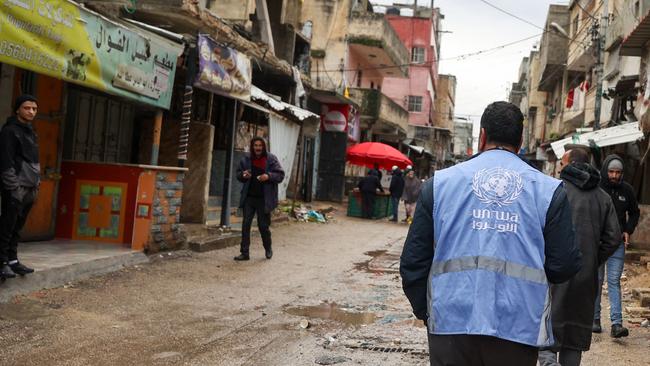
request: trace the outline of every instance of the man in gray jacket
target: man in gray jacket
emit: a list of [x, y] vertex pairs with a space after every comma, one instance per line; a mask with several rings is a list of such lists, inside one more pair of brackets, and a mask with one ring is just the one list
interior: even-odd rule
[[24, 225], [30, 210], [36, 198], [40, 181], [39, 149], [38, 148], [37, 137], [33, 129], [32, 123], [37, 113], [37, 99], [30, 95], [21, 95], [16, 100], [14, 106], [15, 115], [10, 116], [0, 132], [0, 179], [1, 201], [0, 230], [0, 279], [13, 278], [17, 275], [26, 275], [34, 271], [18, 261], [17, 252], [19, 233]]

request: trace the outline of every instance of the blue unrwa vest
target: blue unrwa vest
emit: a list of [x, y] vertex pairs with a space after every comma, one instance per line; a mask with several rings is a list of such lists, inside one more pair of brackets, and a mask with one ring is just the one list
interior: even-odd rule
[[527, 164], [510, 152], [499, 150], [490, 150], [464, 163], [436, 172], [434, 178], [434, 205], [433, 209], [435, 250], [428, 287], [429, 311], [428, 330], [434, 334], [463, 334], [492, 336], [533, 346], [549, 346], [553, 341], [550, 314], [550, 293], [544, 269], [545, 256], [543, 232], [547, 211], [555, 191], [562, 182], [543, 174]]

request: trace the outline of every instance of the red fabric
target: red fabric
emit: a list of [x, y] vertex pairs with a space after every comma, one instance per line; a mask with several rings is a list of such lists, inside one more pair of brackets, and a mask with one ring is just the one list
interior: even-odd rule
[[381, 168], [389, 170], [395, 165], [403, 169], [408, 165], [412, 165], [412, 161], [398, 150], [389, 145], [376, 142], [366, 142], [349, 147], [346, 155], [347, 161], [354, 165], [366, 166], [372, 168], [376, 163]]
[[574, 100], [574, 89], [570, 89], [567, 95], [566, 106], [566, 108], [570, 108], [573, 106]]
[[266, 170], [267, 164], [267, 158], [266, 156], [263, 156], [259, 157], [255, 157], [251, 159], [252, 165], [257, 168], [259, 169]]

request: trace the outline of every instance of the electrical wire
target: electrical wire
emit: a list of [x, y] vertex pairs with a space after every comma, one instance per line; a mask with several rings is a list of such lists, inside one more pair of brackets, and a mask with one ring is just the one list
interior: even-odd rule
[[532, 26], [541, 30], [544, 30], [544, 28], [537, 25], [529, 21], [514, 14], [495, 5], [485, 0], [478, 0], [493, 8], [501, 12], [521, 21]]
[[337, 72], [342, 71], [346, 72], [353, 71], [357, 71], [376, 70], [398, 68], [409, 66], [430, 66], [437, 63], [441, 61], [458, 60], [463, 60], [467, 58], [477, 56], [489, 52], [497, 50], [513, 45], [524, 42], [531, 39], [538, 37], [544, 33], [539, 33], [522, 39], [497, 46], [491, 48], [468, 53], [455, 56], [447, 58], [441, 58], [441, 59], [428, 62], [418, 63], [409, 63], [397, 65], [391, 65], [372, 67], [363, 68], [341, 69], [319, 70], [322, 71], [328, 71]]
[[592, 14], [588, 11], [580, 4], [580, 0], [577, 0], [576, 3], [577, 6], [581, 9], [592, 19], [596, 21], [598, 21], [598, 19]]

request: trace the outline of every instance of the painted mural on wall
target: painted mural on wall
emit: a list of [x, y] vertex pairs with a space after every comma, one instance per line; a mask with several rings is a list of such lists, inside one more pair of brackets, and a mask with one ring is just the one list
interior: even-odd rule
[[218, 94], [246, 101], [250, 101], [252, 80], [252, 72], [250, 59], [245, 55], [231, 48], [223, 46], [219, 44], [209, 37], [204, 35], [199, 35], [198, 43], [199, 57], [199, 71], [195, 83], [196, 87]]
[[0, 3], [0, 62], [5, 63], [112, 94], [132, 99], [167, 110], [170, 104], [177, 59], [182, 51], [182, 47], [171, 43], [154, 40], [139, 34], [137, 30], [115, 23], [70, 1], [22, 0], [6, 0]]

